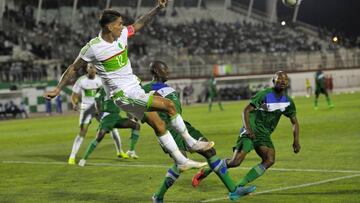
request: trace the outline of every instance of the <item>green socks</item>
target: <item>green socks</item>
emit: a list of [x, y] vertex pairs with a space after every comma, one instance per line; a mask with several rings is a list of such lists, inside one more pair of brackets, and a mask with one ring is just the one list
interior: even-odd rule
[[157, 192], [155, 194], [157, 197], [162, 198], [164, 197], [164, 195], [166, 192], [174, 183], [180, 175], [180, 171], [179, 170], [176, 166], [175, 164], [170, 168], [169, 168], [165, 176], [165, 178]]
[[257, 178], [261, 176], [265, 173], [266, 169], [262, 164], [259, 164], [255, 166], [246, 174], [246, 176], [239, 181], [238, 185], [240, 186], [244, 186], [250, 182], [254, 181]]
[[83, 159], [87, 160], [89, 156], [95, 149], [98, 143], [96, 139], [94, 139], [89, 145], [83, 157]]
[[136, 144], [139, 138], [139, 131], [137, 130], [132, 130], [130, 140], [131, 140], [130, 143], [130, 151], [134, 151], [135, 149]]
[[230, 192], [234, 192], [236, 188], [236, 186], [234, 182], [230, 176], [228, 171], [227, 168], [225, 161], [220, 159], [220, 158], [215, 155], [207, 160], [211, 169], [206, 169], [204, 170], [206, 175], [210, 174], [211, 172], [211, 170], [213, 170], [224, 184], [229, 191]]

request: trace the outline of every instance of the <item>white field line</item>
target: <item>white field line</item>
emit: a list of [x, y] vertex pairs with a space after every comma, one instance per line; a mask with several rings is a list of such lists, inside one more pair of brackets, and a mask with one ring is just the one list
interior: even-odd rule
[[[313, 169], [297, 169], [277, 168], [271, 168], [267, 170], [275, 171], [279, 171], [298, 172], [310, 172], [331, 173], [359, 173], [360, 175], [360, 170], [333, 170]], [[111, 163], [88, 163], [85, 165], [94, 166], [105, 166], [126, 167], [131, 167], [150, 168], [167, 168], [171, 165], [147, 164], [139, 164]], [[49, 162], [43, 161], [45, 162], [35, 161], [1, 161], [2, 164], [24, 164], [45, 165], [67, 165], [67, 162]], [[236, 169], [247, 170], [252, 169], [249, 167], [239, 167]]]
[[[257, 195], [269, 193], [273, 192], [282, 191], [293, 189], [301, 188], [306, 187], [323, 184], [340, 180], [353, 178], [356, 177], [360, 176], [360, 174], [353, 174], [355, 175], [351, 175], [334, 178], [324, 180], [315, 182], [307, 183], [299, 185], [284, 187], [282, 187], [274, 189], [267, 190], [259, 192], [253, 193], [250, 195]], [[217, 198], [200, 201], [203, 202], [213, 202], [217, 201], [224, 200], [228, 199], [228, 197], [225, 197], [221, 198]]]

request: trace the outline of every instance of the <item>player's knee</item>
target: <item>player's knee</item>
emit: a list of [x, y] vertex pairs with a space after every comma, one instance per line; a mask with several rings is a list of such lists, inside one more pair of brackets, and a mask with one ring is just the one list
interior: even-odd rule
[[177, 111], [176, 110], [175, 104], [171, 101], [170, 100], [166, 102], [167, 111], [170, 116], [176, 115]]
[[263, 165], [266, 167], [264, 168], [269, 168], [275, 163], [275, 159], [273, 158], [269, 158], [267, 159], [266, 159]]
[[136, 130], [138, 130], [139, 132], [140, 128], [140, 124], [137, 122], [135, 122], [133, 129]]

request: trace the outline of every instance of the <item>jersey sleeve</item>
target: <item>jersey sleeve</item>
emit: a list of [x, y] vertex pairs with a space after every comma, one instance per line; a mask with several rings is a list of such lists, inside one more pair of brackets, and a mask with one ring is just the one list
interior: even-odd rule
[[72, 89], [73, 92], [79, 94], [81, 93], [81, 82], [80, 81], [82, 80], [78, 79], [74, 85]]
[[264, 103], [264, 99], [267, 92], [265, 91], [267, 90], [262, 90], [264, 91], [261, 91], [254, 95], [250, 100], [250, 104], [256, 108], [260, 108], [260, 106]]
[[290, 105], [287, 107], [283, 113], [286, 117], [291, 118], [295, 117], [296, 115], [296, 108], [295, 104], [291, 98], [290, 99]]
[[79, 54], [79, 57], [87, 62], [91, 62], [94, 61], [95, 57], [93, 50], [88, 42], [81, 50]]

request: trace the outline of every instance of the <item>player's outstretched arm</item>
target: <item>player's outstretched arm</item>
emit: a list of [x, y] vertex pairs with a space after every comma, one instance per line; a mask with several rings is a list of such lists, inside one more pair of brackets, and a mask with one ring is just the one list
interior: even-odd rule
[[74, 92], [73, 92], [71, 96], [71, 100], [74, 112], [75, 111], [77, 111], [78, 104], [80, 99], [79, 100], [80, 96], [80, 95]]
[[166, 7], [167, 1], [169, 0], [158, 0], [158, 2], [157, 6], [152, 9], [146, 14], [137, 19], [133, 25], [133, 26], [135, 30], [136, 31], [140, 30], [146, 24], [163, 8]]
[[248, 104], [243, 111], [242, 115], [243, 119], [243, 124], [248, 134], [250, 139], [254, 139], [255, 137], [255, 135], [252, 130], [250, 126], [250, 120], [249, 118], [250, 112], [254, 110], [256, 108], [250, 104]]
[[76, 79], [76, 72], [81, 69], [86, 67], [87, 63], [86, 61], [85, 61], [79, 57], [79, 58], [76, 59], [73, 64], [70, 65], [66, 70], [61, 77], [59, 82], [57, 86], [53, 90], [45, 92], [44, 96], [46, 100], [47, 99], [51, 99], [55, 97], [60, 94], [61, 89], [66, 85], [73, 79]]
[[293, 136], [294, 140], [293, 141], [293, 147], [294, 153], [298, 153], [300, 151], [301, 147], [299, 143], [299, 124], [297, 119], [296, 116], [291, 118], [290, 119], [290, 120], [292, 124]]

